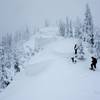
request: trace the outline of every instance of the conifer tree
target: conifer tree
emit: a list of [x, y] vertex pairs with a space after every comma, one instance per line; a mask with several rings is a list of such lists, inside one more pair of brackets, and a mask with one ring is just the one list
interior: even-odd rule
[[64, 22], [60, 20], [59, 25], [59, 31], [60, 35], [64, 37], [65, 35], [65, 23]]
[[78, 38], [83, 39], [83, 31], [82, 27], [83, 27], [81, 22], [80, 19], [78, 19], [76, 20], [75, 29], [75, 35], [74, 33], [75, 38]]
[[84, 34], [84, 40], [87, 41], [90, 47], [93, 47], [94, 43], [94, 28], [93, 21], [90, 9], [87, 3], [86, 8], [85, 16], [83, 28]]
[[69, 30], [69, 37], [73, 37], [73, 30], [72, 25], [72, 21], [70, 19]]
[[68, 37], [69, 35], [69, 21], [68, 17], [66, 17], [66, 21], [65, 28], [65, 37]]

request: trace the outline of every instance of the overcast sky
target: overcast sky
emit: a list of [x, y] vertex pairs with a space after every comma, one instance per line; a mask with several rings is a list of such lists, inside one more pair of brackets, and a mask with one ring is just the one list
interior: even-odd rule
[[100, 19], [99, 21], [100, 15], [99, 11], [100, 9], [100, 0], [0, 0], [0, 32], [13, 32], [26, 26], [27, 24], [29, 27], [33, 27], [35, 25], [42, 25], [45, 19], [47, 19], [51, 21], [51, 23], [55, 23], [56, 21], [57, 20], [61, 18], [64, 19], [66, 15], [67, 16], [68, 16], [74, 20], [75, 20], [75, 18], [79, 16], [81, 19], [84, 14], [85, 10], [85, 7], [86, 3], [89, 3], [94, 20], [97, 25], [100, 25]]

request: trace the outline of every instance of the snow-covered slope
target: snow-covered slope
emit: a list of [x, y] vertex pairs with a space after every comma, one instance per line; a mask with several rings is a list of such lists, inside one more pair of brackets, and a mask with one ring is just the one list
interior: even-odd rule
[[21, 65], [22, 63], [23, 65], [23, 63], [28, 61], [33, 56], [47, 45], [52, 42], [55, 41], [58, 36], [57, 37], [58, 29], [57, 27], [45, 27], [40, 29], [38, 30], [40, 31], [35, 32], [37, 33], [33, 35], [29, 38], [31, 39], [27, 41], [22, 40], [24, 41], [19, 41], [21, 42], [17, 44], [18, 50], [17, 49], [19, 57]]
[[98, 62], [97, 69], [95, 72], [89, 70], [90, 65], [90, 61], [91, 59], [87, 57], [86, 60], [82, 61], [79, 61], [75, 64], [72, 63], [70, 58], [72, 57], [73, 53], [73, 48], [75, 41], [76, 40], [70, 39], [66, 39], [60, 38], [55, 41], [52, 42], [54, 43], [49, 43], [49, 45], [45, 46], [45, 48], [36, 55], [32, 57], [30, 61], [25, 64], [25, 68], [22, 72], [18, 74], [13, 82], [9, 85], [5, 91], [0, 94], [0, 100], [99, 100], [100, 98], [100, 77], [99, 79], [100, 74], [100, 70], [99, 65], [100, 65]]

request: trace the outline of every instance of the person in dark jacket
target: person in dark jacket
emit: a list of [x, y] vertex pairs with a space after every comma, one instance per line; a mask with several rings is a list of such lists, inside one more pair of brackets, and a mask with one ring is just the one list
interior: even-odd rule
[[74, 47], [75, 55], [77, 55], [77, 53], [78, 47], [76, 43]]
[[91, 68], [89, 69], [94, 70], [96, 69], [97, 59], [94, 57], [90, 57], [92, 58]]

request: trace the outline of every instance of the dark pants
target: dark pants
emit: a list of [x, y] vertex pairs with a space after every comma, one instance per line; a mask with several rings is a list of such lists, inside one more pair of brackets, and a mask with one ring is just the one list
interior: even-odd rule
[[74, 62], [74, 57], [70, 58], [72, 59], [72, 62]]
[[77, 62], [74, 58], [73, 56], [72, 58], [71, 58], [73, 63], [76, 63]]
[[96, 64], [92, 63], [91, 65], [91, 69], [95, 69], [94, 68], [96, 69]]
[[75, 56], [77, 53], [77, 49], [75, 49]]

